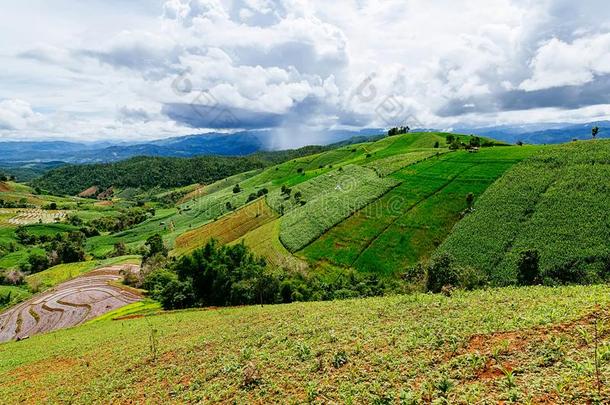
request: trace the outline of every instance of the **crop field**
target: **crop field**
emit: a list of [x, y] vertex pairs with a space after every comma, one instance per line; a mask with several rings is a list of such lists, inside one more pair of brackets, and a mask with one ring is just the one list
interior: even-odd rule
[[181, 235], [176, 239], [173, 255], [181, 255], [203, 246], [213, 238], [225, 244], [233, 241], [243, 236], [250, 231], [275, 219], [277, 216], [268, 206], [263, 197], [239, 209], [232, 213], [226, 215], [215, 221], [192, 230]]
[[440, 248], [439, 253], [448, 253], [454, 256], [459, 264], [471, 266], [489, 275], [495, 284], [515, 283], [518, 263], [521, 253], [527, 250], [538, 252], [540, 273], [546, 281], [560, 280], [564, 282], [596, 282], [606, 274], [610, 260], [610, 216], [610, 187], [607, 179], [610, 174], [610, 141], [594, 141], [568, 144], [545, 149], [542, 153], [523, 162], [511, 170], [500, 181], [493, 185], [475, 205], [475, 211], [458, 224], [450, 236]]
[[[596, 304], [602, 306], [598, 316], [608, 316], [610, 288], [597, 286], [507, 288], [455, 293], [451, 296], [420, 294], [369, 299], [175, 312], [141, 318], [94, 322], [79, 327], [36, 336], [24, 341], [0, 345], [0, 396], [7, 403], [58, 402], [81, 403], [112, 402], [195, 403], [282, 403], [289, 397], [297, 403], [476, 403], [593, 403], [596, 396], [592, 313]], [[607, 360], [610, 332], [607, 322], [598, 332], [599, 372], [603, 382], [610, 378], [610, 364]], [[601, 398], [610, 396], [610, 386], [601, 385]], [[153, 350], [150, 345], [151, 335], [156, 343]]]
[[4, 309], [15, 305], [29, 298], [32, 294], [26, 289], [21, 287], [15, 286], [10, 286], [0, 285], [0, 311], [4, 310]]
[[387, 178], [379, 178], [373, 170], [355, 166], [346, 166], [344, 170], [332, 172], [303, 184], [294, 190], [302, 191], [305, 204], [290, 211], [281, 218], [280, 239], [284, 245], [292, 252], [299, 250], [316, 239], [333, 226], [381, 196], [398, 184], [395, 180]]
[[405, 167], [419, 162], [436, 155], [438, 153], [442, 153], [437, 150], [432, 150], [428, 151], [410, 152], [409, 153], [393, 156], [373, 161], [365, 166], [374, 170], [380, 177], [384, 177]]
[[24, 302], [19, 304], [0, 314], [0, 342], [4, 342], [77, 325], [116, 309], [128, 304], [138, 301], [142, 298], [133, 292], [109, 282], [121, 279], [120, 273], [125, 267], [138, 268], [138, 265], [117, 265], [117, 266], [101, 268], [57, 286]]
[[145, 298], [141, 300], [124, 306], [108, 312], [87, 322], [92, 323], [129, 319], [159, 313], [163, 310], [159, 302]]
[[53, 211], [37, 209], [0, 209], [0, 215], [4, 214], [12, 216], [5, 221], [11, 225], [27, 225], [41, 223], [53, 223], [62, 220], [66, 215], [66, 211]]
[[0, 257], [0, 270], [7, 269], [11, 269], [18, 268], [22, 264], [26, 263], [30, 254], [37, 253], [43, 254], [45, 250], [35, 247], [33, 248], [23, 248]]
[[331, 229], [300, 253], [312, 261], [329, 261], [335, 264], [355, 268], [361, 271], [392, 275], [430, 255], [449, 233], [467, 207], [466, 196], [471, 192], [475, 198], [483, 193], [486, 188], [517, 162], [537, 152], [537, 147], [499, 147], [482, 150], [478, 153], [456, 152], [433, 157], [394, 173], [390, 177], [401, 183], [382, 197]]
[[271, 266], [278, 268], [297, 271], [307, 269], [307, 263], [293, 256], [282, 244], [279, 239], [280, 227], [280, 220], [276, 219], [248, 232], [248, 233], [241, 238], [237, 239], [234, 243], [243, 243], [247, 246], [257, 255], [264, 257]]
[[[291, 208], [294, 201], [290, 200], [283, 203], [279, 195], [279, 190], [282, 185], [296, 189], [311, 181], [315, 181], [319, 178], [337, 172], [339, 168], [347, 168], [353, 163], [363, 165], [401, 153], [413, 151], [412, 147], [423, 147], [432, 148], [436, 139], [444, 141], [443, 135], [423, 133], [425, 134], [411, 134], [400, 137], [385, 138], [377, 142], [351, 145], [314, 155], [299, 158], [259, 171], [255, 171], [239, 174], [197, 189], [174, 209], [159, 209], [155, 217], [129, 230], [113, 235], [106, 235], [90, 239], [87, 250], [96, 256], [105, 255], [112, 251], [114, 243], [122, 240], [131, 248], [139, 248], [145, 239], [157, 233], [161, 234], [168, 245], [173, 249], [176, 237], [194, 228], [204, 225], [245, 205], [250, 195], [266, 188], [269, 192], [269, 204], [279, 213], [279, 204], [285, 204], [285, 211]], [[233, 187], [238, 184], [242, 190], [238, 193], [233, 193]]]
[[42, 291], [48, 289], [99, 268], [104, 267], [124, 265], [135, 265], [140, 263], [140, 256], [124, 256], [103, 260], [98, 260], [82, 262], [57, 265], [41, 272], [30, 275], [26, 277], [26, 281], [30, 289], [36, 291]]

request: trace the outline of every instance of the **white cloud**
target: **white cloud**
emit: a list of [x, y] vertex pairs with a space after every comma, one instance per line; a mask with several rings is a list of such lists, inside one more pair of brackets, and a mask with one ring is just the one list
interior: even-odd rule
[[581, 85], [593, 81], [596, 75], [610, 74], [610, 33], [580, 38], [571, 43], [567, 43], [556, 38], [552, 39], [539, 48], [536, 55], [531, 64], [533, 72], [532, 77], [522, 82], [520, 88], [528, 91], [544, 89], [555, 87]]
[[42, 115], [33, 111], [31, 106], [27, 101], [16, 99], [0, 100], [0, 130], [23, 130], [39, 124], [43, 119]]
[[[210, 96], [219, 108], [233, 109], [239, 117], [253, 120], [243, 126], [273, 125], [282, 131], [304, 135], [332, 127], [355, 126], [388, 126], [404, 122], [431, 127], [448, 127], [467, 122], [482, 124], [510, 120], [519, 123], [520, 118], [560, 119], [566, 116], [588, 118], [587, 103], [605, 106], [589, 93], [571, 107], [548, 108], [553, 100], [539, 92], [552, 87], [591, 84], [601, 75], [610, 74], [610, 12], [601, 0], [592, 0], [584, 4], [563, 0], [528, 1], [522, 0], [467, 0], [458, 3], [445, 0], [340, 0], [331, 2], [320, 0], [138, 0], [127, 2], [93, 0], [73, 6], [68, 0], [51, 3], [35, 0], [40, 17], [36, 17], [37, 35], [22, 28], [32, 13], [22, 1], [7, 0], [0, 16], [0, 60], [5, 74], [0, 79], [0, 99], [24, 99], [33, 115], [29, 118], [0, 116], [0, 137], [47, 136], [95, 139], [130, 137], [147, 138], [202, 132], [215, 129], [196, 126], [203, 121], [182, 115], [189, 110], [182, 107], [201, 102], [202, 94]], [[515, 111], [505, 99], [519, 99], [522, 111]], [[536, 97], [545, 97], [538, 107]]]

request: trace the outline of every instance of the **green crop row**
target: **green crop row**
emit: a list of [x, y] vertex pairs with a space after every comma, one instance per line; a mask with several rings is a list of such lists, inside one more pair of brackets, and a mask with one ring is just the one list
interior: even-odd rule
[[538, 265], [541, 279], [547, 282], [596, 282], [607, 273], [610, 263], [610, 185], [608, 181], [610, 174], [610, 142], [596, 141], [577, 143], [549, 148], [516, 166], [484, 194], [475, 205], [475, 211], [460, 222], [436, 253], [449, 253], [462, 265], [470, 266], [488, 275], [493, 283], [501, 285], [516, 282], [521, 256], [527, 251], [534, 251], [540, 256]]
[[290, 211], [281, 219], [280, 240], [292, 252], [299, 250], [320, 236], [330, 228], [376, 199], [398, 184], [397, 180], [379, 178], [373, 170], [358, 166], [346, 166], [344, 170], [333, 172], [302, 184], [297, 189], [302, 192], [304, 204]]
[[375, 170], [379, 176], [384, 177], [405, 167], [419, 162], [442, 152], [435, 150], [429, 151], [421, 151], [392, 156], [387, 158], [376, 160], [365, 166]]

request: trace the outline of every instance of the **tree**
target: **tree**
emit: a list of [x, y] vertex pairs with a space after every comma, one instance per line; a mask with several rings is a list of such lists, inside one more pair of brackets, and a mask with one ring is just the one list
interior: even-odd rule
[[144, 259], [152, 257], [160, 253], [162, 256], [167, 256], [168, 252], [167, 248], [164, 243], [162, 238], [159, 234], [155, 234], [146, 240], [145, 245], [148, 249], [146, 254], [144, 255]]
[[472, 138], [471, 136], [469, 143], [470, 147], [480, 147], [481, 145], [481, 140], [479, 137], [473, 136]]
[[592, 128], [592, 135], [593, 139], [597, 139], [596, 138], [599, 132], [599, 128], [596, 126]]
[[394, 127], [388, 130], [388, 136], [393, 136], [402, 134], [406, 134], [410, 132], [410, 127], [408, 126], [402, 126], [398, 127]]
[[114, 244], [114, 249], [111, 256], [116, 257], [123, 256], [127, 254], [127, 248], [125, 243], [123, 242], [118, 242]]
[[454, 142], [455, 138], [455, 136], [451, 134], [450, 134], [446, 136], [446, 143], [448, 144], [452, 144]]
[[233, 193], [235, 193], [236, 194], [241, 192], [241, 188], [239, 184], [236, 184], [233, 189]]
[[441, 256], [434, 258], [432, 262], [426, 267], [426, 287], [428, 291], [437, 293], [441, 291], [444, 286], [456, 286], [458, 282], [458, 273], [454, 263], [454, 259], [448, 254], [442, 254]]
[[518, 281], [520, 285], [535, 285], [541, 282], [540, 278], [539, 263], [539, 255], [538, 251], [534, 250], [526, 250], [521, 253], [518, 265]]
[[467, 194], [466, 201], [467, 203], [469, 208], [472, 207], [474, 200], [474, 194], [471, 192]]
[[456, 150], [460, 148], [460, 142], [456, 139], [455, 138], [451, 144], [450, 144], [449, 148], [452, 150]]
[[434, 145], [434, 148], [439, 148], [440, 146], [440, 144], [437, 140]]
[[45, 270], [50, 267], [50, 263], [49, 259], [46, 254], [38, 253], [32, 253], [28, 258], [28, 270], [32, 273], [37, 273]]

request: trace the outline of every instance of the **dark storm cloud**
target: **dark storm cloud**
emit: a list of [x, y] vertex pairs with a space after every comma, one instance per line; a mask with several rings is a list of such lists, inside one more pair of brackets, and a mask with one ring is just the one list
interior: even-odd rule
[[508, 111], [528, 110], [542, 108], [575, 109], [595, 105], [610, 104], [610, 75], [603, 75], [588, 83], [578, 86], [565, 86], [533, 91], [514, 90], [496, 94], [460, 99], [449, 100], [437, 113], [443, 117], [457, 116], [469, 113], [484, 113]]
[[177, 122], [192, 128], [235, 129], [253, 129], [270, 128], [278, 126], [282, 120], [282, 115], [271, 113], [257, 112], [239, 108], [226, 106], [219, 104], [211, 104], [204, 102], [202, 103], [168, 103], [163, 106], [162, 113], [171, 119]]

